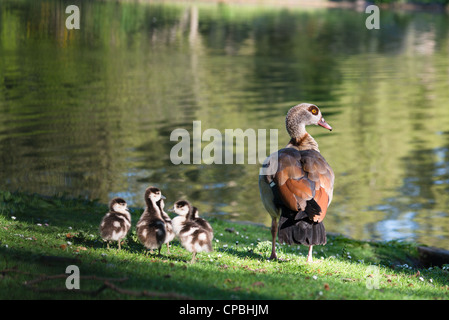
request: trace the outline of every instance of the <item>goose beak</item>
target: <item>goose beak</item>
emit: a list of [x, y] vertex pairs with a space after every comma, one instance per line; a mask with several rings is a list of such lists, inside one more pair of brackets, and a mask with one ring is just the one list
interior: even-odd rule
[[165, 199], [167, 198], [163, 195], [161, 195], [161, 199]]
[[321, 118], [319, 122], [318, 121], [318, 125], [322, 126], [322, 127], [327, 129], [331, 131], [332, 131], [332, 127], [323, 119], [325, 118]]
[[169, 212], [174, 212], [174, 208], [170, 208], [166, 210]]

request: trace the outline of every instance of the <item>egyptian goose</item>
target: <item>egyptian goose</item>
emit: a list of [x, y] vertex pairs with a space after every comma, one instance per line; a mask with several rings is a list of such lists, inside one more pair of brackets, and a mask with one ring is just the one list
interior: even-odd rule
[[162, 210], [159, 203], [165, 198], [161, 193], [161, 189], [151, 186], [146, 189], [144, 199], [145, 197], [146, 207], [136, 226], [137, 235], [141, 243], [152, 253], [153, 249], [158, 249], [158, 254], [160, 254], [162, 244], [165, 243], [167, 233], [166, 230], [166, 225], [162, 214]]
[[107, 246], [109, 250], [109, 241], [117, 241], [119, 251], [121, 248], [121, 241], [127, 234], [130, 229], [131, 225], [131, 216], [128, 210], [127, 204], [125, 200], [119, 197], [111, 199], [109, 206], [109, 211], [103, 218], [100, 224], [100, 234], [103, 240], [107, 241]]
[[306, 125], [319, 125], [331, 131], [331, 126], [326, 123], [318, 107], [312, 104], [302, 103], [291, 108], [288, 112], [286, 118], [286, 128], [291, 138], [286, 147], [270, 155], [265, 161], [259, 176], [259, 186], [261, 198], [265, 208], [271, 216], [272, 220], [271, 228], [272, 242], [272, 250], [270, 259], [277, 259], [275, 248], [276, 236], [279, 232], [279, 243], [300, 244], [309, 246], [307, 261], [312, 262], [312, 246], [326, 244], [326, 235], [323, 220], [333, 196], [334, 174], [332, 169], [318, 150], [318, 144], [306, 130]]
[[188, 251], [193, 253], [191, 263], [195, 262], [197, 252], [208, 252], [212, 251], [212, 242], [213, 234], [212, 229], [208, 223], [203, 219], [202, 219], [197, 222], [194, 218], [194, 210], [191, 204], [185, 200], [178, 200], [174, 205], [173, 211], [179, 215], [173, 219], [173, 228], [179, 239], [183, 247]]

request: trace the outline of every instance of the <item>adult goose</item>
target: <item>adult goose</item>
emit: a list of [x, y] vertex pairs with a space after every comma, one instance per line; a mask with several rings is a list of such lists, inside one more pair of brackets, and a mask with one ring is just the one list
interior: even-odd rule
[[302, 103], [291, 108], [288, 112], [286, 118], [286, 128], [291, 138], [286, 147], [270, 155], [265, 161], [259, 176], [259, 188], [262, 201], [272, 220], [271, 230], [272, 240], [272, 250], [270, 259], [277, 259], [275, 247], [277, 232], [280, 243], [295, 244], [300, 244], [309, 246], [307, 262], [312, 262], [312, 245], [322, 245], [326, 243], [326, 235], [324, 226], [322, 221], [325, 217], [333, 196], [334, 174], [332, 169], [320, 153], [317, 142], [313, 138], [306, 130], [306, 125], [318, 125], [332, 131], [331, 126], [325, 122], [320, 110], [315, 104]]

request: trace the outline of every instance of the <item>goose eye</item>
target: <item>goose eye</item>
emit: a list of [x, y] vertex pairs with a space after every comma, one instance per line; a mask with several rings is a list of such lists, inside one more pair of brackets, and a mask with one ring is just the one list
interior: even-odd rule
[[316, 106], [311, 106], [309, 109], [309, 110], [313, 115], [317, 115], [318, 114], [318, 110]]

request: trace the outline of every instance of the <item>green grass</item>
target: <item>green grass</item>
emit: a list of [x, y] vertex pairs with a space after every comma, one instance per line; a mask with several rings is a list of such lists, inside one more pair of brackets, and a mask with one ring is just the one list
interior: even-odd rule
[[[198, 262], [190, 265], [191, 254], [181, 247], [177, 239], [172, 243], [169, 256], [164, 246], [161, 256], [148, 255], [136, 237], [135, 228], [122, 245], [122, 250], [118, 251], [114, 245], [108, 250], [98, 234], [98, 226], [107, 209], [105, 204], [79, 199], [54, 198], [3, 191], [0, 195], [0, 299], [166, 299], [170, 298], [197, 299], [448, 299], [449, 273], [443, 268], [420, 268], [415, 265], [417, 258], [416, 244], [399, 242], [369, 242], [353, 240], [340, 236], [328, 236], [328, 245], [315, 247], [313, 264], [306, 264], [307, 247], [278, 245], [278, 256], [285, 261], [267, 261], [271, 248], [269, 228], [261, 226], [229, 222], [214, 218], [208, 218], [214, 229], [214, 252], [197, 254]], [[64, 274], [67, 266], [75, 264], [79, 267], [81, 277], [80, 290], [66, 290]], [[131, 208], [134, 225], [141, 214], [142, 209]], [[368, 289], [366, 285], [377, 279], [379, 285], [378, 289]], [[122, 280], [108, 282], [116, 286], [105, 286], [105, 278]], [[235, 229], [231, 233], [225, 229]]]

